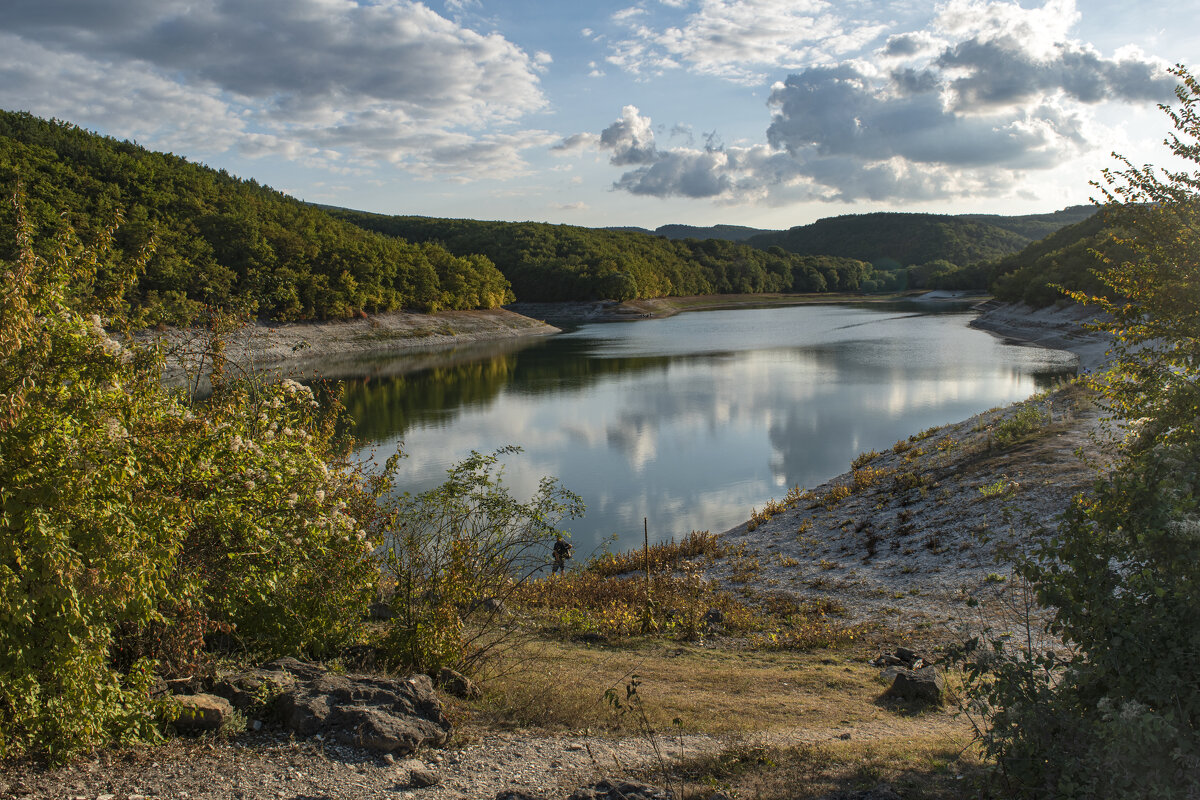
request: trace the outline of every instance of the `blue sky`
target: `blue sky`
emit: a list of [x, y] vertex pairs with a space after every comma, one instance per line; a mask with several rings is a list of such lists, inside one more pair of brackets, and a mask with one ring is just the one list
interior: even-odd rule
[[6, 0], [0, 30], [0, 107], [59, 118], [259, 180], [303, 199], [388, 213], [557, 222], [596, 226], [727, 223], [782, 228], [837, 214], [882, 210], [1035, 213], [1085, 201], [1114, 149], [1139, 162], [1166, 163], [1161, 144], [1168, 125], [1155, 104], [1172, 98], [1168, 65], [1197, 61], [1199, 0], [1163, 4], [1100, 0], [898, 0], [662, 0], [567, 2], [520, 0], [378, 0]]

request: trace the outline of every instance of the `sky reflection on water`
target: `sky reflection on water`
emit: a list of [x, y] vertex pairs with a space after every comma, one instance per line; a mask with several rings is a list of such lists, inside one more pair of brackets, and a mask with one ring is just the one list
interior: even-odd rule
[[358, 434], [385, 455], [400, 445], [409, 456], [400, 463], [400, 485], [414, 492], [439, 483], [448, 467], [473, 449], [484, 453], [514, 443], [525, 451], [506, 460], [505, 481], [518, 496], [529, 496], [543, 475], [553, 475], [584, 498], [587, 516], [567, 523], [582, 556], [615, 534], [620, 548], [640, 543], [643, 517], [648, 517], [652, 539], [667, 539], [697, 529], [722, 531], [747, 519], [750, 509], [796, 485], [810, 488], [848, 469], [850, 459], [863, 450], [886, 448], [917, 430], [961, 419], [991, 407], [1024, 398], [1054, 377], [1075, 372], [1073, 355], [1011, 344], [966, 326], [972, 313], [913, 314], [911, 309], [839, 306], [799, 306], [787, 308], [702, 312], [634, 323], [590, 325], [518, 348], [449, 357], [443, 364], [407, 371], [404, 359], [364, 365], [364, 378], [347, 380], [347, 404], [359, 423]]

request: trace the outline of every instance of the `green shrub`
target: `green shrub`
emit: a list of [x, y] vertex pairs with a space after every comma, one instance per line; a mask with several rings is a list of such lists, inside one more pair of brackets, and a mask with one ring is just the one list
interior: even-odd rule
[[[200, 666], [206, 637], [216, 633], [252, 654], [321, 653], [337, 647], [353, 634], [377, 577], [364, 523], [374, 527], [369, 486], [336, 456], [331, 423], [321, 421], [308, 391], [290, 383], [267, 386], [237, 385], [217, 379], [212, 402], [193, 406], [161, 387], [156, 353], [130, 351], [107, 335], [99, 318], [76, 310], [77, 287], [91, 285], [97, 262], [107, 257], [111, 231], [86, 248], [69, 231], [39, 257], [18, 196], [15, 260], [0, 262], [0, 758], [30, 753], [57, 760], [105, 743], [155, 737], [155, 712], [147, 691], [156, 669], [171, 673]], [[116, 293], [132, 282], [136, 262], [113, 288]]]
[[512, 446], [486, 456], [475, 452], [449, 470], [445, 484], [415, 496], [404, 495], [395, 499], [386, 534], [386, 577], [391, 586], [394, 617], [384, 638], [384, 648], [395, 663], [433, 673], [442, 666], [469, 668], [495, 651], [512, 630], [495, 623], [516, 591], [531, 577], [545, 568], [562, 520], [583, 514], [582, 500], [552, 479], [544, 478], [532, 499], [522, 502], [513, 497], [501, 480], [500, 456], [520, 451]]
[[[1200, 694], [1197, 690], [1197, 655], [1200, 651], [1200, 462], [1200, 342], [1195, 333], [1200, 304], [1200, 196], [1195, 172], [1159, 172], [1124, 161], [1125, 170], [1105, 173], [1106, 216], [1131, 256], [1101, 274], [1109, 298], [1073, 293], [1075, 299], [1098, 305], [1111, 315], [1111, 323], [1100, 326], [1114, 335], [1115, 363], [1093, 382], [1126, 437], [1120, 444], [1114, 469], [1097, 483], [1093, 497], [1076, 497], [1056, 529], [1017, 568], [1052, 614], [1049, 630], [1071, 647], [1063, 654], [1038, 646], [1031, 614], [1023, 622], [1028, 636], [1017, 642], [995, 637], [989, 647], [973, 641], [966, 654], [968, 700], [983, 716], [978, 732], [986, 754], [994, 758], [1008, 796], [1035, 798], [1191, 798], [1200, 795]], [[1176, 155], [1200, 163], [1200, 82], [1177, 66], [1179, 109], [1167, 109], [1175, 128], [1167, 141]]]

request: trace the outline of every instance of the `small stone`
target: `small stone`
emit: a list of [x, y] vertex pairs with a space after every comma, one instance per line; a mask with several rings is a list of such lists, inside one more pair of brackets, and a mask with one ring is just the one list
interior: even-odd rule
[[410, 770], [409, 780], [415, 787], [422, 788], [438, 785], [440, 781], [440, 776], [432, 770], [426, 767], [415, 767]]
[[260, 731], [263, 726], [263, 721], [258, 719], [252, 720], [251, 726], [252, 730], [256, 731]]
[[576, 752], [581, 751], [585, 749], [583, 745], [577, 743], [574, 743], [566, 745], [565, 750], [571, 752]]
[[390, 765], [395, 764], [395, 757], [390, 753], [385, 753], [382, 757], [383, 762]]
[[840, 734], [837, 738], [840, 740], [847, 741], [852, 739], [852, 733], [847, 732]]

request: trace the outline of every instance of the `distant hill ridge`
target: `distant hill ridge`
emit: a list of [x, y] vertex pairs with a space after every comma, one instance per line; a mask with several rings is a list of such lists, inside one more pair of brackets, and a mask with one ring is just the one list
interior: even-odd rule
[[[1048, 213], [1013, 216], [986, 214], [945, 215], [924, 213], [884, 212], [838, 215], [786, 230], [761, 229], [747, 226], [719, 224], [706, 227], [669, 223], [652, 230], [633, 226], [610, 227], [605, 230], [650, 234], [673, 239], [720, 239], [743, 242], [765, 249], [775, 245], [799, 254], [844, 256], [872, 261], [891, 259], [905, 266], [940, 259], [962, 264], [963, 253], [969, 254], [967, 261], [978, 260], [977, 253], [985, 251], [984, 258], [992, 258], [1013, 252], [1062, 228], [1093, 216], [1097, 208], [1089, 205], [1079, 205]], [[963, 236], [983, 234], [992, 244], [983, 248], [966, 248], [953, 242]], [[946, 250], [935, 245], [917, 248], [904, 242], [931, 232]], [[1012, 237], [996, 232], [992, 228], [1008, 232]]]
[[[100, 309], [127, 265], [152, 245], [152, 252], [134, 289], [124, 297], [125, 309], [143, 324], [187, 322], [207, 305], [242, 309], [277, 320], [346, 317], [400, 308], [426, 311], [494, 306], [511, 301], [621, 300], [697, 294], [784, 292], [874, 293], [929, 288], [987, 288], [1000, 276], [1023, 269], [1024, 260], [997, 262], [1044, 236], [1095, 213], [1091, 206], [1026, 216], [877, 213], [833, 217], [780, 232], [733, 225], [665, 225], [654, 233], [529, 222], [500, 222], [382, 215], [305, 203], [264, 186], [163, 153], [27, 114], [0, 111], [0, 185], [6, 193], [21, 185], [26, 197], [26, 216], [48, 244], [65, 219], [89, 242], [123, 216], [111, 253], [101, 266], [94, 286], [80, 287], [80, 302]], [[15, 223], [12, 204], [0, 205], [0, 229], [12, 231]], [[1010, 291], [1041, 279], [1026, 270], [1005, 286]], [[0, 259], [11, 258], [12, 242], [0, 243]]]

